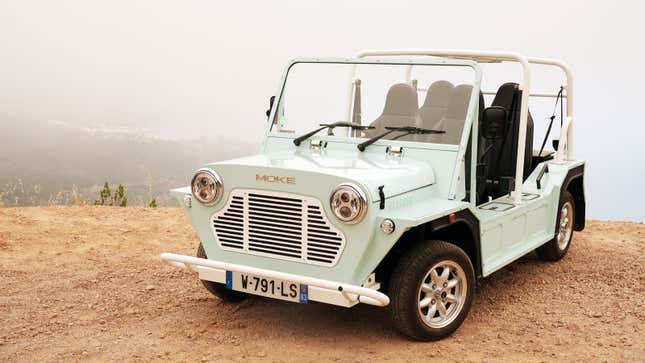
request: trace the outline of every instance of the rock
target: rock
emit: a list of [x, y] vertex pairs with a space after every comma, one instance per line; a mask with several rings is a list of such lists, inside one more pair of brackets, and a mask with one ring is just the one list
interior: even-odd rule
[[155, 286], [153, 285], [148, 285], [144, 288], [148, 291], [154, 290], [155, 288]]

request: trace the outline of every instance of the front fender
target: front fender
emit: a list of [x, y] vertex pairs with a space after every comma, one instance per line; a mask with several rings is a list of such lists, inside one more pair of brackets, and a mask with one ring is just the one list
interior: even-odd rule
[[[372, 247], [364, 252], [359, 264], [360, 268], [357, 272], [357, 277], [367, 276], [376, 269], [378, 265], [399, 240], [403, 234], [413, 228], [448, 216], [452, 213], [456, 213], [468, 209], [469, 203], [432, 197], [423, 192], [419, 191], [387, 200], [385, 209], [379, 211], [374, 224], [376, 230], [372, 236]], [[379, 227], [384, 219], [391, 219], [395, 225], [395, 231], [388, 235], [382, 232]]]

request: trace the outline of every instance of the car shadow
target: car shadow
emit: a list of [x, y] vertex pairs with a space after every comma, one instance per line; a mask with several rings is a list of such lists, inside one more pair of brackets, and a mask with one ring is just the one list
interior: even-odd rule
[[[397, 332], [390, 319], [388, 309], [362, 304], [347, 308], [314, 302], [306, 304], [297, 304], [253, 295], [250, 299], [238, 305], [222, 303], [213, 305], [213, 309], [225, 308], [232, 321], [245, 326], [260, 326], [275, 332], [284, 332], [302, 337], [314, 336], [318, 339], [326, 337], [335, 340], [359, 336], [366, 338], [377, 339], [381, 338], [410, 340]], [[488, 314], [498, 315], [508, 308], [506, 300], [498, 297], [521, 294], [521, 288], [550, 265], [539, 261], [533, 253], [527, 255], [485, 278], [477, 279], [476, 294], [469, 315], [464, 324], [467, 326], [473, 314], [481, 316]], [[485, 312], [478, 310], [485, 306]], [[221, 310], [218, 319], [221, 317]]]

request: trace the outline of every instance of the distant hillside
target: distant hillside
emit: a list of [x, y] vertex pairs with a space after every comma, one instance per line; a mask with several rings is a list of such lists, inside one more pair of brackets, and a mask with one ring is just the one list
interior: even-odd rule
[[214, 137], [206, 141], [171, 141], [143, 135], [86, 130], [64, 126], [59, 124], [31, 122], [9, 123], [0, 120], [0, 205], [15, 206], [54, 204], [77, 204], [86, 201], [92, 203], [97, 196], [99, 188], [107, 181], [113, 186], [120, 183], [125, 185], [130, 205], [147, 204], [154, 196], [162, 206], [171, 203], [167, 191], [173, 187], [187, 185], [194, 170], [206, 162], [228, 159], [255, 152], [258, 146], [241, 143], [237, 140], [230, 140]]

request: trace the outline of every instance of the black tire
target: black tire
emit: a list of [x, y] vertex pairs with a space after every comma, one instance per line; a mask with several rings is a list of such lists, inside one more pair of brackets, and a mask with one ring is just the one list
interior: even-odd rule
[[[390, 282], [390, 294], [391, 300], [390, 311], [393, 322], [397, 329], [404, 334], [414, 339], [422, 341], [429, 341], [441, 339], [450, 335], [463, 323], [471, 306], [475, 290], [475, 276], [473, 266], [467, 254], [457, 246], [443, 241], [431, 240], [416, 244], [402, 256], [392, 274]], [[454, 307], [452, 318], [446, 320], [447, 325], [439, 327], [434, 327], [425, 322], [422, 313], [429, 316], [430, 310], [424, 313], [418, 305], [427, 298], [431, 298], [432, 303], [442, 304], [447, 311], [451, 311], [449, 303], [445, 305], [441, 302], [445, 296], [443, 292], [439, 295], [433, 290], [434, 296], [422, 290], [422, 285], [428, 287], [426, 278], [430, 275], [430, 270], [446, 260], [461, 267], [460, 278], [460, 286], [465, 286], [466, 290]], [[456, 276], [449, 269], [448, 276]], [[431, 287], [435, 284], [430, 280]], [[456, 293], [458, 290], [448, 290]]]
[[[225, 285], [223, 284], [205, 280], [200, 280], [206, 289], [212, 294], [223, 301], [227, 303], [240, 303], [248, 298], [248, 294], [247, 294], [233, 290], [227, 289]], [[197, 250], [197, 257], [202, 258], [207, 258], [205, 251], [201, 242]]]
[[[573, 196], [568, 191], [564, 191], [561, 195], [558, 207], [554, 238], [540, 247], [536, 249], [537, 254], [542, 260], [551, 261], [557, 261], [565, 256], [571, 244], [573, 236], [573, 229], [575, 225], [575, 202]], [[563, 234], [566, 239], [566, 244], [558, 242], [558, 236], [561, 230], [564, 205], [570, 205], [570, 210], [566, 213], [569, 214], [567, 222], [568, 227], [570, 231], [567, 238], [565, 233]]]

